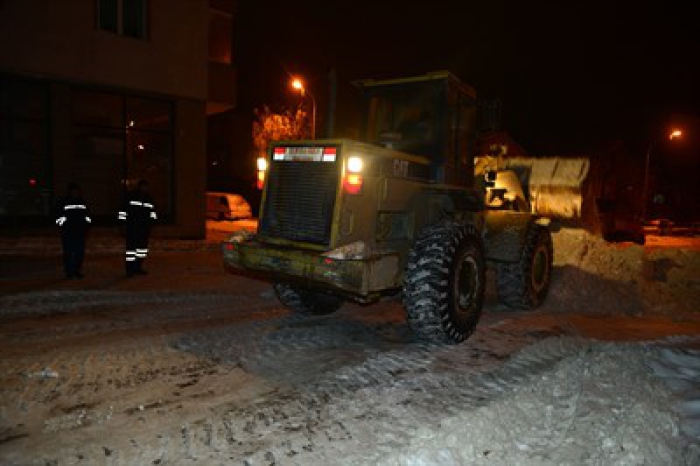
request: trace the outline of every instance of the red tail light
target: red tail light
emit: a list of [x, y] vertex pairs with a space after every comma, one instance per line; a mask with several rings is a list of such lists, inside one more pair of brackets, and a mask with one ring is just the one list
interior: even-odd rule
[[256, 183], [257, 189], [262, 190], [264, 185], [265, 175], [266, 172], [263, 170], [258, 170], [257, 175], [257, 179]]
[[346, 193], [355, 195], [361, 193], [363, 184], [363, 177], [359, 174], [352, 174], [346, 174], [343, 181], [343, 187]]

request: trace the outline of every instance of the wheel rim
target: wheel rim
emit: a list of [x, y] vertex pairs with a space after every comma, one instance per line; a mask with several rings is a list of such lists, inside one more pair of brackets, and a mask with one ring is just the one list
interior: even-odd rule
[[454, 290], [455, 302], [457, 311], [464, 313], [471, 311], [475, 302], [479, 283], [478, 265], [474, 257], [470, 255], [464, 255], [458, 265], [454, 285]]
[[547, 282], [547, 278], [549, 266], [548, 253], [544, 245], [540, 245], [533, 256], [531, 278], [533, 289], [538, 292], [545, 288]]

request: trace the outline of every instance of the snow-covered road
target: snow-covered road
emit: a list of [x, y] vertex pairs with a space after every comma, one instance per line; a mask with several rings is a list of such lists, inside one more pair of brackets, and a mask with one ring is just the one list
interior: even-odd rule
[[[307, 318], [291, 315], [276, 302], [267, 283], [224, 274], [217, 251], [159, 251], [149, 260], [150, 276], [129, 280], [122, 278], [119, 256], [106, 254], [89, 260], [84, 281], [62, 281], [55, 258], [6, 257], [0, 271], [0, 463], [5, 464], [579, 464], [699, 464], [700, 319], [686, 301], [696, 293], [691, 276], [676, 276], [666, 284], [647, 269], [648, 257], [630, 249], [602, 251], [599, 244], [574, 236], [555, 238], [561, 251], [550, 303], [535, 313], [508, 313], [497, 306], [492, 292], [477, 332], [462, 346], [439, 346], [416, 341], [406, 327], [400, 303], [391, 301], [368, 307], [346, 305], [332, 316]], [[675, 255], [673, 273], [692, 266], [694, 258]], [[576, 286], [569, 283], [576, 268], [594, 276]], [[630, 274], [628, 281], [615, 280], [621, 269]], [[659, 305], [670, 296], [677, 299], [662, 310]], [[640, 299], [632, 304], [620, 302], [627, 295]], [[648, 289], [637, 294], [634, 279]]]

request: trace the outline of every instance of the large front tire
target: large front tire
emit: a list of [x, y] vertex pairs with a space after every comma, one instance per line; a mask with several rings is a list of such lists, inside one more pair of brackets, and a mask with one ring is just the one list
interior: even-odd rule
[[304, 315], [323, 315], [332, 313], [338, 310], [343, 303], [343, 300], [333, 295], [308, 289], [287, 283], [279, 282], [272, 285], [278, 299], [283, 305], [296, 313]]
[[429, 226], [423, 229], [409, 255], [405, 277], [403, 294], [408, 323], [411, 328], [420, 338], [441, 343], [460, 343], [472, 334], [479, 320], [483, 304], [485, 284], [485, 267], [483, 247], [481, 239], [473, 226], [459, 224], [452, 222], [445, 222]]
[[498, 299], [500, 303], [513, 310], [529, 310], [540, 306], [544, 301], [550, 287], [553, 257], [553, 247], [551, 234], [547, 228], [539, 225], [534, 225], [530, 229], [519, 261], [515, 263], [503, 263], [498, 265], [496, 275]]

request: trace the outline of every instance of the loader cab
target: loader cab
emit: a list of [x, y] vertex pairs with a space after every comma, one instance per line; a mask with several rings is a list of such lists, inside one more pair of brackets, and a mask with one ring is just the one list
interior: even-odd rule
[[477, 132], [477, 108], [475, 91], [469, 86], [460, 82], [455, 76], [448, 72], [435, 72], [418, 77], [382, 81], [372, 80], [359, 81], [355, 83], [363, 91], [364, 103], [364, 141], [413, 155], [422, 155], [431, 161], [431, 181], [460, 186], [472, 186], [476, 136]]

